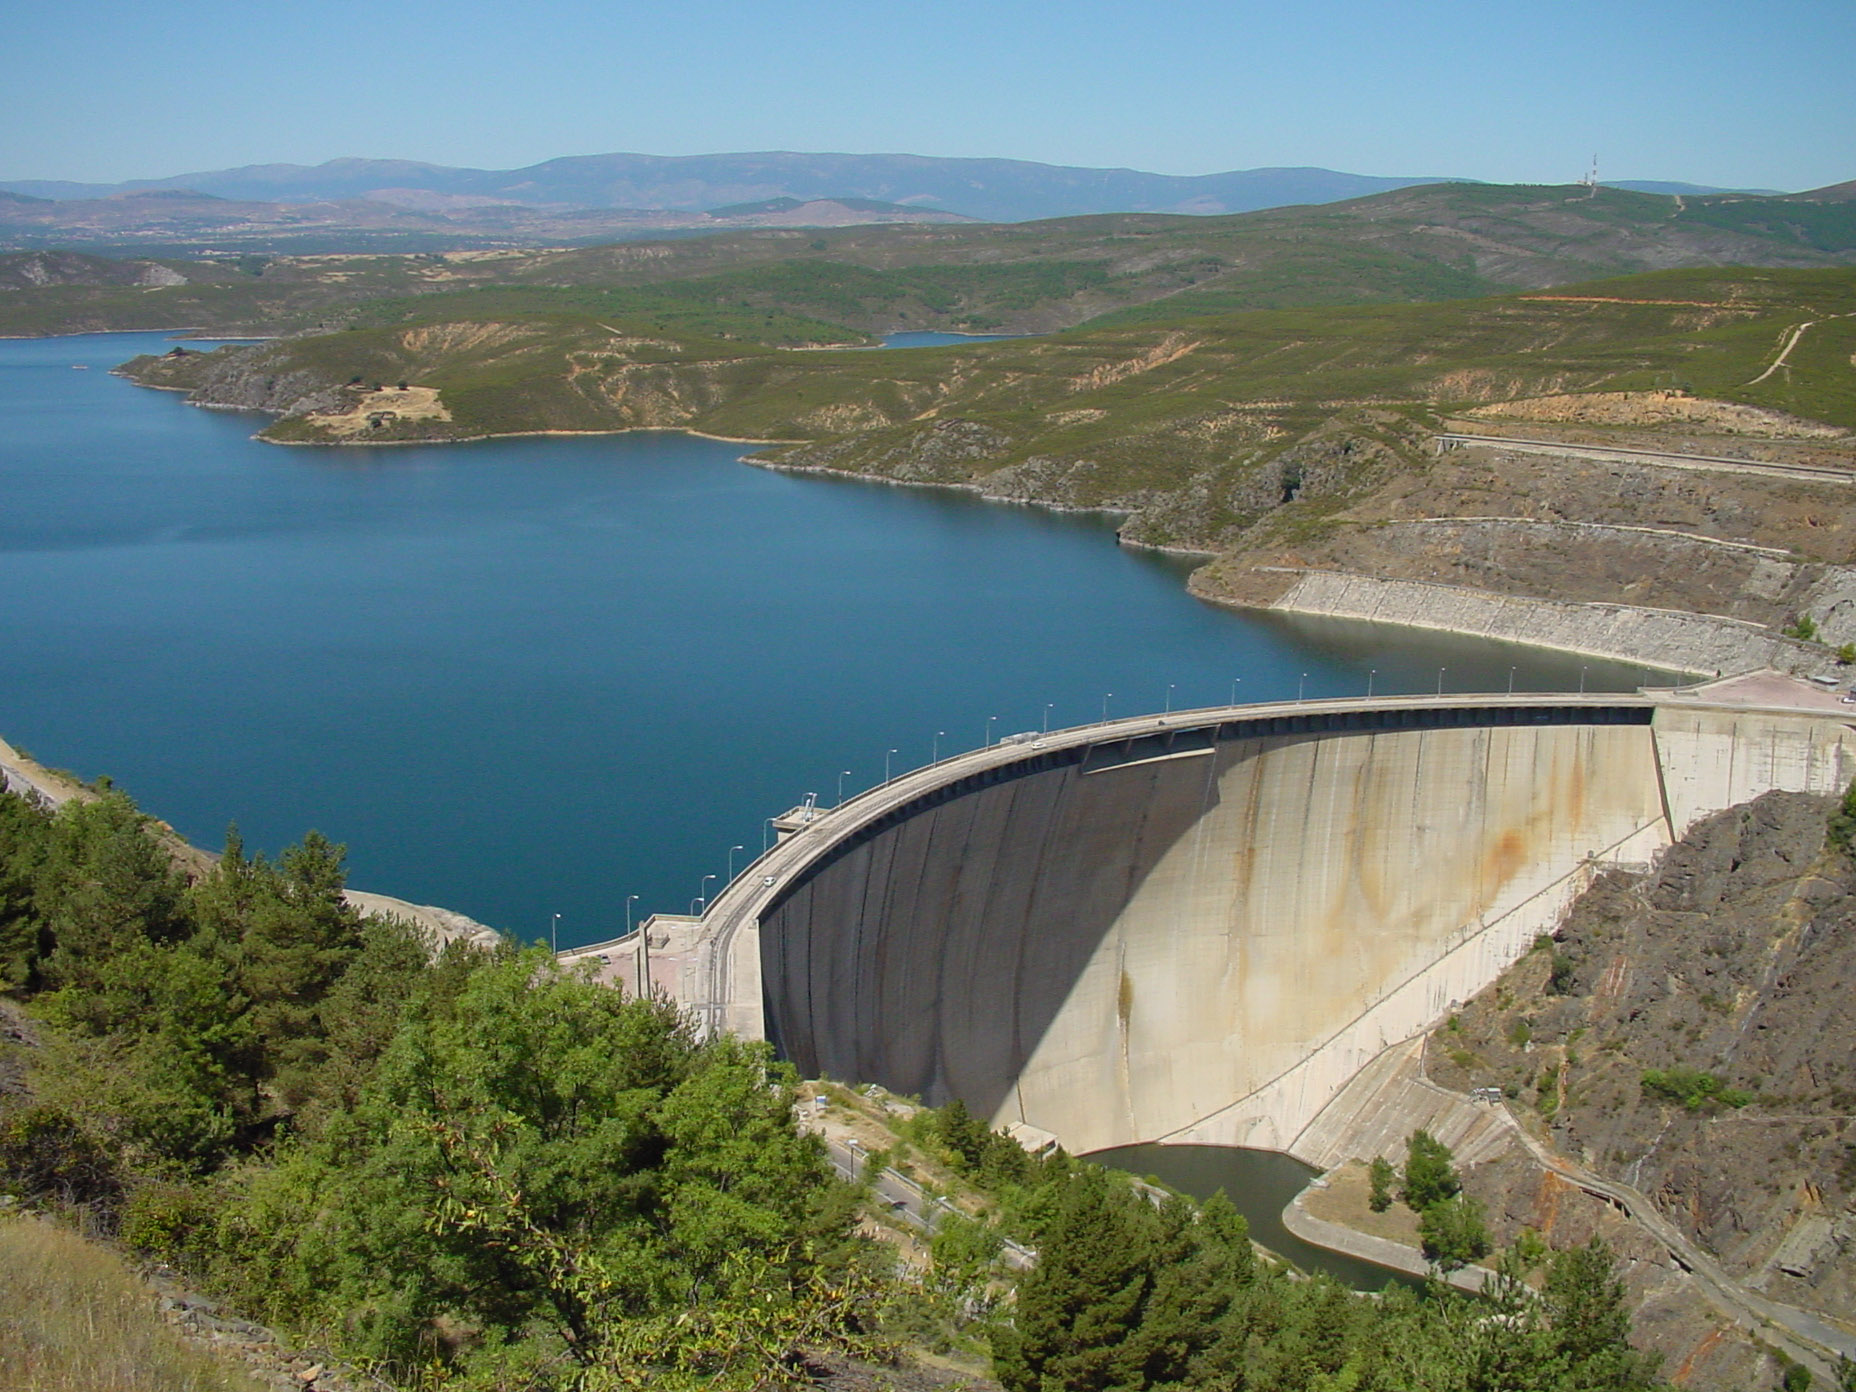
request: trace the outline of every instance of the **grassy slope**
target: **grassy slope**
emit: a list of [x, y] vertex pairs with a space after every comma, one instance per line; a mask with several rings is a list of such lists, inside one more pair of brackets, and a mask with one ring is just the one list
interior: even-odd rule
[[189, 1347], [160, 1321], [149, 1292], [116, 1254], [50, 1222], [26, 1217], [0, 1218], [0, 1269], [6, 1272], [0, 1306], [0, 1386], [15, 1392], [259, 1392], [261, 1384], [237, 1365]]
[[[526, 431], [683, 427], [734, 437], [795, 442], [773, 455], [788, 462], [933, 482], [968, 484], [1062, 505], [1147, 509], [1141, 539], [1215, 550], [1279, 500], [1255, 481], [1322, 431], [1352, 430], [1410, 458], [1430, 417], [1471, 404], [1554, 392], [1677, 388], [1856, 428], [1856, 316], [1856, 297], [1856, 269], [1797, 271], [1673, 271], [1522, 296], [1414, 305], [1257, 311], [1191, 320], [1170, 328], [1126, 326], [908, 352], [788, 351], [689, 331], [674, 312], [642, 318], [571, 313], [379, 327], [281, 342], [252, 351], [253, 373], [302, 372], [324, 383], [406, 379], [439, 389], [455, 420], [448, 426], [406, 427], [399, 438], [442, 438]], [[143, 380], [192, 385], [207, 368], [201, 359], [138, 368]], [[1754, 385], [1793, 324], [1816, 320], [1781, 371]], [[934, 431], [958, 419], [985, 431], [983, 447], [949, 449]], [[324, 439], [312, 420], [287, 418], [267, 432], [276, 440]], [[1172, 521], [1154, 503], [1189, 492], [1196, 501]]]

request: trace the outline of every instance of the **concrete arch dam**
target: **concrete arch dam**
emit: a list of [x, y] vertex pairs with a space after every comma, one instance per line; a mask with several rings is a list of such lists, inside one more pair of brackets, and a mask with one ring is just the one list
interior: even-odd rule
[[1057, 1135], [1075, 1152], [1152, 1140], [1286, 1148], [1364, 1065], [1483, 988], [1524, 952], [1603, 866], [1646, 861], [1700, 817], [1773, 788], [1839, 792], [1856, 772], [1855, 712], [1709, 705], [1699, 692], [1638, 696], [1403, 699], [1242, 708], [1109, 723], [982, 750], [900, 778], [806, 824], [724, 892], [701, 921], [687, 998], [707, 997], [717, 1023], [769, 1038], [803, 1073], [877, 1084], [936, 1103], [957, 1097], [998, 1125], [1022, 1121]]

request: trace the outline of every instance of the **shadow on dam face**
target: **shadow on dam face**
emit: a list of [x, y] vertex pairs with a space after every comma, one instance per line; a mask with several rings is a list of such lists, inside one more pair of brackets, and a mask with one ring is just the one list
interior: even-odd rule
[[1485, 984], [1550, 924], [1596, 858], [1642, 859], [1669, 838], [1649, 708], [1583, 706], [1516, 711], [1493, 707], [1427, 712], [1424, 721], [1272, 733], [1265, 722], [1231, 722], [1063, 749], [925, 797], [839, 843], [797, 875], [759, 922], [766, 1032], [803, 1073], [881, 1085], [937, 1104], [956, 1097], [997, 1124], [1021, 1119], [1059, 1135], [1074, 1152], [1159, 1139], [1283, 1147], [1364, 1061]]

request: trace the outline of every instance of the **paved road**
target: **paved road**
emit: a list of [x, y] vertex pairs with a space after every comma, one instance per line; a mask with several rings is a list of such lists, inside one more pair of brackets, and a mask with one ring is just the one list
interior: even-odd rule
[[1707, 472], [1733, 472], [1800, 481], [1824, 482], [1845, 485], [1856, 484], [1856, 470], [1784, 464], [1725, 457], [1670, 453], [1623, 447], [1578, 444], [1513, 437], [1444, 433], [1435, 437], [1441, 449], [1470, 445], [1504, 449], [1519, 453], [1545, 454], [1610, 462], [1642, 463], [1660, 467]]
[[[920, 1186], [892, 1168], [886, 1168], [871, 1181], [872, 1196], [895, 1218], [929, 1235], [936, 1232], [952, 1208], [941, 1200], [929, 1197]], [[867, 1152], [854, 1141], [844, 1141], [823, 1132], [815, 1123], [802, 1123], [802, 1127], [820, 1135], [834, 1168], [842, 1178], [853, 1183], [861, 1182]], [[1001, 1254], [1001, 1261], [1016, 1269], [1028, 1269], [1036, 1263], [1036, 1252], [1006, 1239]]]

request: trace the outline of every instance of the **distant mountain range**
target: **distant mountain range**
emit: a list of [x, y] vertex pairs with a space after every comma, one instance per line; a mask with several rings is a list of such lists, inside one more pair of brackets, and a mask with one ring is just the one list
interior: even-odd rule
[[454, 168], [401, 160], [337, 159], [313, 167], [287, 164], [259, 165], [105, 185], [39, 180], [0, 181], [3, 191], [55, 200], [94, 199], [147, 190], [187, 190], [239, 201], [294, 203], [368, 198], [412, 205], [407, 195], [544, 209], [620, 209], [694, 213], [778, 199], [817, 200], [863, 199], [1005, 222], [1110, 212], [1232, 213], [1293, 204], [1337, 201], [1446, 178], [1364, 176], [1317, 168], [1271, 168], [1192, 176], [1171, 176], [1132, 170], [1057, 166], [1017, 160], [768, 152], [669, 157], [622, 153], [561, 158], [516, 170]]
[[[367, 198], [431, 212], [501, 204], [552, 210], [605, 209], [697, 213], [782, 199], [802, 202], [866, 200], [999, 222], [1118, 212], [1228, 214], [1296, 204], [1328, 203], [1419, 184], [1461, 181], [1444, 176], [1373, 177], [1313, 167], [1265, 168], [1192, 176], [1163, 175], [1129, 169], [1058, 166], [1018, 160], [817, 153], [764, 152], [670, 157], [623, 153], [558, 158], [515, 170], [456, 168], [411, 161], [343, 158], [316, 165], [266, 164], [110, 184], [25, 179], [0, 182], [0, 191], [53, 200], [96, 199], [140, 191], [185, 190], [237, 201], [299, 203]], [[1654, 181], [1620, 181], [1611, 186], [1663, 194], [1773, 193]]]
[[[556, 159], [514, 171], [454, 168], [401, 160], [338, 159], [315, 166], [271, 164], [106, 185], [40, 180], [0, 181], [0, 251], [55, 249], [179, 256], [291, 252], [432, 251], [596, 243], [756, 228], [838, 227], [885, 222], [1019, 222], [1101, 214], [1226, 215], [1299, 205], [1322, 205], [1451, 181], [1437, 176], [1381, 177], [1310, 168], [1270, 168], [1189, 177], [1006, 160], [772, 152], [672, 157], [614, 154]], [[1761, 194], [1640, 180], [1609, 186], [1664, 195]]]

